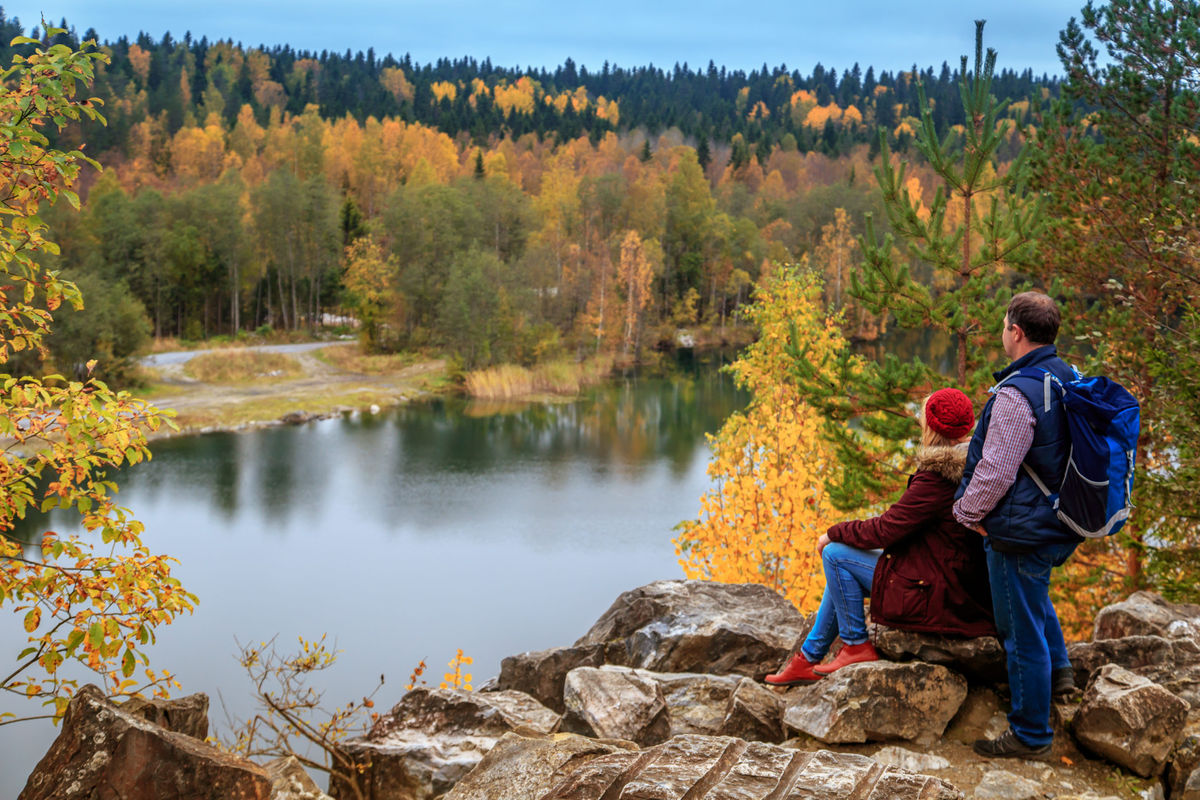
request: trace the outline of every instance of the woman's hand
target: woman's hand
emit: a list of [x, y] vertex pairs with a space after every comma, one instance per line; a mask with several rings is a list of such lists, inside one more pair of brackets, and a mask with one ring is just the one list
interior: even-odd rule
[[822, 553], [826, 545], [828, 545], [831, 541], [827, 533], [823, 533], [817, 541], [817, 549], [818, 553]]

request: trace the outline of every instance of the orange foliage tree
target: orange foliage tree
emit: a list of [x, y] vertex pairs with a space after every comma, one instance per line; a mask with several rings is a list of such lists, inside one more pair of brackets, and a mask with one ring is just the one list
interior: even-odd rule
[[825, 473], [835, 466], [834, 452], [821, 436], [822, 418], [802, 401], [788, 375], [792, 364], [787, 352], [792, 322], [816, 363], [847, 347], [835, 318], [827, 318], [821, 309], [819, 281], [803, 266], [778, 269], [760, 285], [747, 316], [761, 336], [730, 367], [738, 384], [753, 393], [746, 411], [731, 414], [718, 434], [709, 438], [713, 454], [708, 470], [716, 485], [702, 497], [699, 518], [681, 523], [675, 545], [686, 576], [720, 581], [762, 583], [780, 592], [803, 612], [816, 610], [825, 583], [815, 541], [830, 525], [844, 518], [831, 502], [825, 489]]
[[[151, 554], [141, 540], [143, 526], [113, 500], [117, 487], [106, 472], [149, 457], [142, 425], [156, 428], [165, 418], [155, 409], [123, 392], [114, 393], [98, 380], [70, 381], [54, 376], [41, 380], [0, 375], [0, 444], [5, 448], [0, 468], [0, 605], [21, 616], [28, 643], [0, 673], [0, 689], [44, 702], [53, 718], [62, 714], [77, 683], [59, 670], [66, 661], [75, 661], [97, 673], [113, 695], [129, 694], [153, 685], [160, 694], [172, 678], [151, 671], [142, 647], [153, 640], [155, 628], [192, 609], [195, 599], [170, 575], [171, 558]], [[63, 198], [78, 208], [78, 198], [70, 189], [84, 155], [52, 149], [39, 129], [50, 123], [60, 128], [82, 117], [99, 118], [93, 101], [76, 98], [77, 89], [91, 82], [98, 51], [76, 52], [61, 44], [42, 49], [38, 41], [19, 36], [12, 44], [36, 47], [29, 57], [15, 56], [0, 96], [0, 207], [4, 222], [0, 227], [0, 298], [0, 364], [17, 350], [44, 351], [43, 338], [49, 331], [53, 312], [65, 301], [83, 307], [77, 287], [38, 265], [38, 253], [57, 253], [37, 212]], [[87, 536], [45, 533], [30, 543], [17, 540], [12, 531], [31, 509], [45, 511], [71, 508], [80, 514]], [[16, 721], [13, 714], [4, 714], [0, 724]], [[50, 39], [66, 31], [46, 28]], [[145, 680], [132, 677], [141, 666]]]

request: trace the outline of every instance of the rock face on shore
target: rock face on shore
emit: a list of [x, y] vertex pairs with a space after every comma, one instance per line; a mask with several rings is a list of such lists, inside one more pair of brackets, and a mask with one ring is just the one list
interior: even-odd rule
[[[1069, 647], [1082, 700], [1055, 705], [1056, 740], [1045, 762], [982, 760], [969, 749], [974, 738], [995, 736], [1006, 728], [1007, 699], [996, 671], [1004, 656], [994, 639], [966, 640], [878, 629], [872, 633], [886, 660], [848, 666], [807, 687], [767, 687], [758, 678], [785, 661], [806, 623], [784, 600], [762, 587], [665, 580], [623, 594], [573, 646], [505, 658], [499, 678], [484, 692], [415, 688], [363, 736], [339, 743], [340, 752], [361, 768], [359, 785], [366, 800], [591, 800], [810, 798], [980, 798], [992, 800], [1039, 797], [1047, 786], [1060, 798], [1111, 795], [1105, 777], [1118, 767], [1162, 783], [1159, 796], [1174, 800], [1200, 800], [1200, 606], [1172, 604], [1140, 592], [1100, 613], [1094, 640]], [[261, 766], [216, 750], [199, 739], [208, 730], [206, 698], [113, 706], [96, 687], [85, 687], [71, 703], [59, 738], [31, 776], [20, 800], [58, 797], [135, 800], [153, 797], [318, 800], [324, 797], [293, 760]], [[356, 797], [352, 787], [334, 782], [328, 793], [335, 798]]]
[[272, 794], [272, 780], [262, 766], [221, 751], [192, 736], [171, 731], [111, 703], [97, 686], [86, 685], [73, 697], [62, 722], [62, 730], [46, 755], [36, 766], [18, 800], [62, 800], [66, 798], [119, 798], [123, 800], [158, 800], [162, 798], [185, 797], [196, 800], [268, 800]]

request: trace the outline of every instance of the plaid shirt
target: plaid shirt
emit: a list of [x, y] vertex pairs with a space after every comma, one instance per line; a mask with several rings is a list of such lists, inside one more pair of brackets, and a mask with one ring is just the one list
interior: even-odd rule
[[980, 458], [964, 494], [953, 506], [954, 517], [964, 526], [975, 527], [991, 512], [1012, 486], [1034, 439], [1036, 419], [1028, 401], [1018, 389], [1006, 386], [998, 390], [994, 403]]

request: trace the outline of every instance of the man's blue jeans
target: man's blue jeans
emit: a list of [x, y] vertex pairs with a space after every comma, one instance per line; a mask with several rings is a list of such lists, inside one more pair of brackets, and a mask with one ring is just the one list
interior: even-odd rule
[[1076, 543], [1044, 545], [1032, 553], [1014, 554], [992, 550], [990, 539], [984, 538], [996, 625], [1006, 652], [1011, 698], [1010, 727], [1021, 741], [1032, 746], [1048, 745], [1054, 737], [1050, 724], [1051, 670], [1070, 666], [1060, 622], [1048, 595], [1051, 569], [1064, 563], [1077, 547]]
[[812, 663], [818, 663], [825, 657], [835, 637], [840, 634], [844, 644], [861, 644], [868, 639], [864, 615], [864, 599], [869, 596], [876, 564], [882, 552], [877, 550], [864, 551], [832, 541], [821, 551], [826, 581], [826, 586], [812, 628], [801, 647], [804, 656]]

